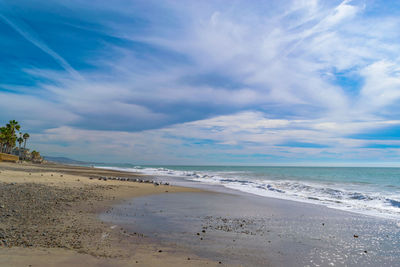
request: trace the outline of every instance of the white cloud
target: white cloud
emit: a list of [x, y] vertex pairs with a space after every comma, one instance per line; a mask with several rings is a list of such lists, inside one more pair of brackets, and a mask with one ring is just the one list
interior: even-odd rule
[[[261, 6], [247, 1], [237, 1], [231, 6], [217, 2], [194, 1], [189, 5], [168, 1], [157, 5], [171, 21], [171, 25], [158, 23], [165, 17], [142, 14], [141, 18], [150, 25], [146, 32], [116, 21], [102, 21], [104, 28], [113, 36], [123, 37], [161, 52], [159, 54], [108, 44], [106, 48], [111, 57], [98, 56], [90, 59], [101, 71], [81, 71], [84, 81], [70, 76], [46, 70], [28, 70], [30, 74], [54, 82], [39, 84], [47, 100], [30, 97], [37, 107], [49, 104], [46, 120], [53, 121], [61, 117], [59, 125], [36, 136], [44, 150], [57, 151], [58, 146], [49, 142], [62, 140], [69, 144], [60, 151], [79, 151], [79, 147], [88, 146], [93, 149], [92, 155], [115, 151], [132, 158], [174, 159], [205, 152], [203, 147], [187, 148], [184, 140], [197, 139], [209, 139], [216, 143], [211, 152], [220, 153], [225, 149], [230, 153], [270, 153], [278, 156], [293, 157], [326, 153], [360, 156], [363, 147], [383, 140], [353, 140], [347, 136], [400, 124], [384, 116], [381, 111], [389, 107], [399, 112], [398, 107], [391, 106], [400, 98], [399, 57], [400, 46], [398, 30], [400, 19], [390, 16], [377, 19], [364, 14], [364, 3], [349, 1], [270, 1]], [[338, 73], [346, 78], [356, 75], [362, 82], [350, 86], [350, 92], [343, 82], [336, 80]], [[136, 17], [135, 10], [114, 5], [112, 11], [125, 16]], [[23, 36], [57, 58], [51, 51], [30, 35]], [[295, 142], [322, 145], [314, 147], [283, 146]], [[107, 10], [110, 4], [98, 2], [99, 10]], [[59, 60], [60, 64], [68, 69], [63, 61]], [[163, 58], [167, 53], [171, 58]], [[187, 82], [194, 77], [195, 82]], [[128, 128], [136, 124], [138, 128]]]
[[[82, 154], [89, 155], [92, 160], [104, 161], [106, 159], [135, 162], [139, 164], [155, 162], [160, 163], [215, 163], [209, 156], [213, 154], [219, 155], [218, 160], [229, 162], [230, 155], [238, 154], [242, 155], [263, 154], [295, 160], [311, 157], [318, 157], [326, 153], [325, 157], [333, 161], [352, 157], [370, 159], [374, 157], [382, 157], [389, 154], [393, 157], [400, 157], [400, 149], [394, 147], [390, 149], [383, 150], [368, 148], [368, 145], [400, 145], [400, 141], [365, 140], [349, 139], [347, 135], [354, 134], [366, 129], [376, 129], [390, 125], [400, 125], [400, 121], [352, 122], [321, 122], [321, 120], [292, 120], [268, 119], [262, 113], [246, 111], [236, 114], [223, 116], [175, 125], [160, 129], [132, 133], [116, 131], [112, 132], [106, 131], [82, 130], [69, 127], [63, 127], [46, 130], [45, 133], [33, 135], [34, 145], [53, 154], [65, 153], [79, 158]], [[65, 143], [69, 145], [56, 145]]]
[[361, 97], [359, 104], [359, 109], [365, 109], [369, 111], [375, 111], [381, 108], [389, 105], [396, 101], [400, 98], [400, 66], [390, 61], [386, 61], [382, 60], [369, 65], [362, 70], [361, 73], [366, 79], [365, 84], [360, 93]]

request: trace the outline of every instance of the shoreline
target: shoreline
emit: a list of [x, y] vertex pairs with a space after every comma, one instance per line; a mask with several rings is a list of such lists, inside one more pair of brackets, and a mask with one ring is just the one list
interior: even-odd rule
[[[126, 203], [116, 205], [111, 214], [103, 214], [103, 220], [120, 224], [131, 232], [139, 230], [153, 237], [157, 243], [189, 248], [198, 255], [216, 261], [221, 261], [229, 265], [256, 266], [369, 266], [396, 265], [400, 260], [400, 226], [397, 219], [387, 218], [328, 207], [322, 204], [255, 195], [250, 193], [225, 187], [217, 189], [219, 185], [208, 186], [189, 181], [183, 182], [176, 179], [171, 181], [175, 184], [202, 189], [207, 192], [156, 195], [140, 197]], [[168, 177], [160, 176], [162, 180]]]
[[[193, 182], [174, 185], [156, 185], [144, 182], [135, 182], [126, 180], [153, 180], [156, 176], [113, 170], [51, 163], [42, 165], [28, 164], [0, 163], [0, 236], [0, 265], [11, 266], [130, 266], [219, 266], [223, 265], [234, 266], [252, 265], [259, 266], [291, 266], [300, 262], [304, 265], [315, 266], [327, 264], [357, 266], [390, 263], [400, 258], [390, 255], [400, 255], [400, 225], [376, 217], [328, 208], [322, 205], [253, 195], [249, 193], [236, 194], [234, 189], [213, 191], [206, 187], [195, 187]], [[123, 179], [104, 179], [104, 177], [122, 177]], [[170, 181], [157, 176], [157, 180]], [[339, 255], [346, 255], [346, 262]], [[2, 242], [5, 238], [7, 246]]]
[[[278, 199], [323, 206], [337, 210], [363, 215], [393, 220], [400, 220], [398, 209], [400, 204], [398, 196], [395, 191], [396, 185], [391, 185], [388, 177], [395, 177], [400, 174], [397, 170], [386, 173], [386, 181], [375, 183], [359, 175], [354, 176], [354, 168], [346, 168], [345, 172], [341, 171], [336, 175], [336, 168], [332, 172], [331, 168], [319, 168], [320, 177], [329, 177], [337, 175], [341, 179], [305, 179], [296, 180], [296, 176], [291, 171], [292, 179], [285, 180], [283, 176], [283, 180], [267, 177], [277, 171], [268, 170], [269, 166], [264, 170], [254, 170], [239, 166], [213, 166], [211, 170], [208, 166], [176, 166], [176, 168], [165, 166], [155, 167], [157, 166], [145, 167], [139, 166], [139, 168], [126, 168], [131, 173], [142, 173], [156, 176], [179, 185], [219, 192], [232, 192], [240, 194], [248, 194], [261, 197]], [[305, 167], [308, 171], [297, 178], [307, 175], [316, 178], [314, 174], [315, 168]], [[120, 170], [124, 170], [125, 168], [110, 166], [101, 168]], [[258, 171], [264, 172], [265, 177], [258, 179]], [[352, 180], [343, 181], [343, 177], [353, 177]], [[275, 167], [280, 170], [285, 167]], [[277, 172], [278, 177], [283, 173]], [[377, 170], [373, 175], [378, 175]], [[374, 188], [376, 193], [371, 193]], [[366, 177], [371, 174], [367, 172]]]
[[40, 266], [45, 265], [74, 266], [129, 266], [134, 265], [157, 266], [161, 265], [168, 266], [201, 266], [206, 264], [210, 266], [218, 265], [218, 262], [200, 258], [189, 251], [168, 247], [163, 247], [153, 242], [147, 237], [140, 233], [133, 234], [118, 226], [103, 222], [99, 219], [98, 214], [112, 210], [114, 205], [136, 197], [167, 193], [190, 192], [201, 192], [199, 189], [165, 185], [156, 186], [152, 184], [126, 181], [110, 180], [105, 181], [97, 179], [102, 176], [139, 178], [152, 179], [151, 176], [141, 175], [125, 172], [50, 163], [41, 165], [31, 164], [0, 163], [0, 186], [2, 193], [0, 232], [2, 236], [0, 248], [0, 265], [11, 266]]

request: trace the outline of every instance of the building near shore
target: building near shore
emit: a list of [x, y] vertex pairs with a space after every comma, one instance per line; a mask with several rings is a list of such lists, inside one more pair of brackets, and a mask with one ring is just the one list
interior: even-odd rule
[[31, 158], [31, 154], [28, 148], [21, 148], [17, 147], [12, 150], [12, 155], [18, 156], [20, 160], [30, 160]]

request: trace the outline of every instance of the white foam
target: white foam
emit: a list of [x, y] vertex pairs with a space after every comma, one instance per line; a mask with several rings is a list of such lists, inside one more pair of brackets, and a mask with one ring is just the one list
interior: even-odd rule
[[324, 205], [331, 208], [350, 211], [359, 213], [369, 215], [400, 220], [400, 207], [395, 205], [400, 204], [400, 200], [398, 192], [391, 192], [379, 191], [376, 187], [369, 185], [351, 184], [337, 183], [284, 180], [257, 179], [253, 177], [248, 177], [241, 176], [239, 172], [203, 171], [192, 171], [174, 170], [163, 168], [143, 168], [138, 166], [133, 168], [99, 167], [99, 168], [119, 170], [158, 176], [162, 176], [179, 177], [183, 179], [194, 181], [211, 185], [214, 184], [221, 185], [227, 188], [236, 190], [256, 195]]

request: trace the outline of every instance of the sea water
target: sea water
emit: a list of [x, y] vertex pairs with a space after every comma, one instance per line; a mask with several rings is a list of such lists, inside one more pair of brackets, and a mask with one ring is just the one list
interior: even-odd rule
[[111, 166], [98, 166], [96, 167], [115, 169], [152, 175], [159, 177], [173, 177], [177, 179], [193, 181], [198, 183], [210, 185], [218, 185], [227, 188], [256, 195], [324, 205], [331, 208], [346, 210], [363, 214], [400, 220], [400, 168], [356, 167], [273, 167], [251, 166], [135, 166], [127, 164]]

